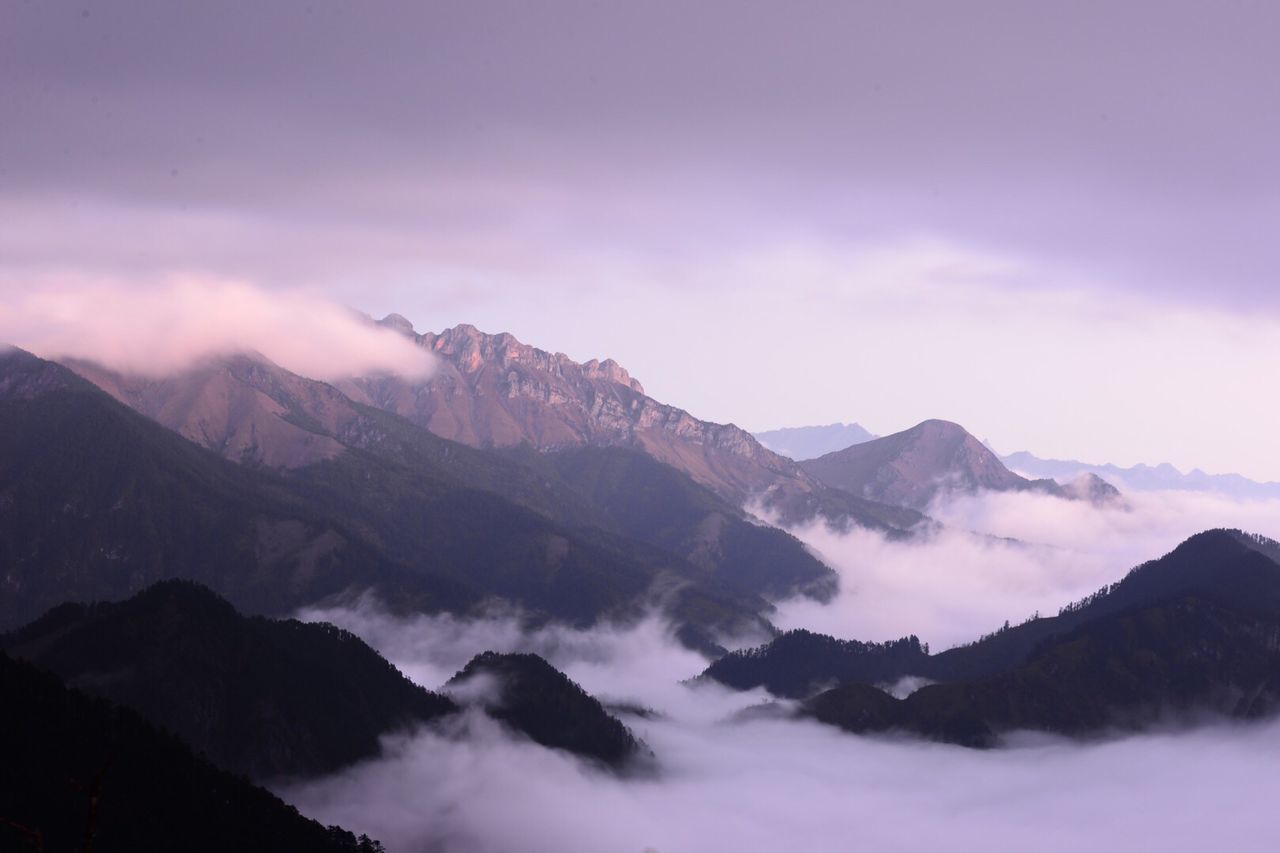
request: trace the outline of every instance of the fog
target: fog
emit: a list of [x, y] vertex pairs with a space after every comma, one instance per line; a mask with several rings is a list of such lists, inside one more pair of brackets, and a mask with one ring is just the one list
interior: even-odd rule
[[[628, 851], [919, 850], [1268, 849], [1280, 823], [1273, 806], [1272, 778], [1280, 756], [1280, 722], [1250, 725], [1204, 720], [1198, 728], [1110, 735], [1086, 742], [1015, 733], [1003, 749], [980, 751], [898, 737], [861, 737], [783, 715], [739, 715], [740, 711], [773, 699], [761, 689], [737, 694], [718, 685], [682, 685], [707, 662], [675, 641], [671, 627], [655, 614], [634, 624], [524, 629], [519, 613], [496, 610], [476, 619], [445, 616], [391, 617], [370, 597], [349, 608], [305, 610], [303, 619], [332, 621], [362, 636], [417, 682], [435, 690], [482, 650], [538, 652], [607, 704], [652, 709], [653, 715], [614, 711], [655, 751], [656, 773], [619, 778], [571, 756], [526, 742], [473, 709], [441, 728], [386, 737], [383, 756], [329, 777], [278, 790], [306, 814], [381, 839], [391, 851]], [[1280, 533], [1280, 502], [1243, 502], [1199, 493], [1128, 494], [1123, 505], [1100, 507], [1038, 495], [984, 494], [941, 501], [929, 509], [947, 528], [921, 542], [890, 542], [867, 530], [840, 535], [817, 523], [794, 531], [838, 568], [843, 589], [833, 602], [783, 601], [774, 620], [781, 626], [803, 626], [845, 637], [875, 640], [915, 633], [939, 650], [1035, 612], [1050, 613], [1209, 526], [1233, 526], [1267, 534]], [[880, 687], [901, 697], [922, 685], [922, 680], [907, 678]]]
[[1036, 613], [1055, 615], [1060, 607], [1122, 577], [1133, 566], [1165, 554], [1190, 535], [1214, 527], [1234, 527], [1274, 537], [1280, 534], [1280, 500], [1244, 501], [1213, 494], [1169, 491], [1126, 494], [1124, 505], [1102, 506], [1028, 493], [989, 493], [938, 500], [927, 511], [947, 527], [923, 541], [892, 542], [873, 532], [859, 529], [843, 535], [817, 523], [791, 530], [840, 573], [841, 591], [829, 606], [802, 599], [783, 602], [771, 619], [782, 628], [803, 627], [849, 639], [887, 640], [915, 633], [936, 651], [992, 631], [1008, 620], [1016, 623]]
[[1248, 727], [1220, 726], [1081, 743], [1025, 736], [1006, 749], [984, 752], [918, 741], [857, 737], [814, 723], [775, 719], [728, 722], [733, 712], [766, 698], [761, 691], [736, 695], [714, 686], [692, 689], [675, 683], [701, 669], [703, 661], [675, 644], [659, 620], [583, 631], [556, 628], [524, 633], [502, 615], [471, 621], [443, 618], [391, 619], [368, 600], [352, 611], [310, 611], [307, 618], [328, 618], [362, 634], [417, 680], [435, 688], [472, 654], [487, 648], [538, 650], [594, 694], [637, 702], [661, 712], [651, 719], [622, 717], [654, 750], [659, 766], [655, 776], [617, 778], [564, 754], [520, 740], [474, 711], [444, 729], [386, 738], [384, 757], [320, 780], [278, 791], [306, 814], [381, 839], [391, 851], [521, 851], [896, 850], [1266, 849], [1279, 828], [1271, 782], [1280, 753], [1280, 723]]
[[128, 373], [157, 376], [179, 371], [206, 357], [240, 351], [256, 351], [294, 373], [325, 380], [376, 372], [391, 372], [414, 378], [426, 378], [434, 366], [433, 357], [405, 337], [376, 325], [345, 307], [312, 294], [263, 289], [247, 282], [193, 275], [168, 277], [144, 288], [120, 281], [72, 276], [43, 279], [0, 304], [0, 339], [47, 358], [86, 358]]

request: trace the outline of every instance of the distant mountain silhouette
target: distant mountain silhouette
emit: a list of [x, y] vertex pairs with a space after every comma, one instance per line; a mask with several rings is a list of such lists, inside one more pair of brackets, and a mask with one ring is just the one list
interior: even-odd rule
[[835, 423], [830, 425], [783, 428], [754, 433], [755, 438], [772, 451], [797, 461], [808, 460], [870, 440], [877, 437], [858, 424]]
[[1120, 498], [1117, 490], [1094, 476], [1063, 486], [1051, 480], [1029, 480], [1007, 469], [992, 451], [957, 424], [940, 420], [929, 420], [899, 433], [867, 441], [800, 463], [805, 471], [828, 485], [871, 500], [925, 510], [936, 496], [950, 492], [1005, 491], [1038, 491], [1064, 498], [1108, 501]]
[[476, 656], [446, 684], [445, 690], [458, 689], [478, 678], [492, 678], [498, 692], [483, 703], [487, 713], [526, 734], [539, 744], [568, 751], [617, 769], [648, 755], [648, 749], [618, 720], [609, 714], [601, 703], [538, 655], [486, 652]]
[[66, 851], [92, 849], [98, 853], [168, 853], [177, 849], [197, 853], [311, 851], [318, 853], [376, 853], [382, 846], [336, 827], [326, 828], [240, 776], [216, 768], [170, 734], [163, 733], [135, 713], [63, 686], [56, 678], [0, 653], [0, 748], [5, 770], [0, 773], [0, 849], [7, 851]]
[[153, 723], [172, 732], [221, 767], [259, 779], [323, 774], [379, 753], [379, 737], [392, 730], [422, 724], [458, 710], [452, 700], [417, 687], [357, 637], [330, 625], [244, 617], [209, 589], [187, 581], [165, 581], [119, 603], [62, 605], [19, 631], [0, 637], [6, 653], [58, 674], [71, 685], [138, 711]]
[[1240, 499], [1280, 499], [1280, 483], [1255, 481], [1234, 473], [1222, 474], [1209, 474], [1197, 469], [1184, 473], [1172, 465], [1163, 463], [1154, 466], [1141, 464], [1125, 467], [1109, 464], [1092, 464], [1072, 460], [1044, 459], [1025, 451], [1020, 451], [1000, 457], [1008, 467], [1035, 477], [1050, 477], [1061, 480], [1078, 477], [1084, 474], [1094, 474], [1131, 491], [1172, 490], [1219, 493]]

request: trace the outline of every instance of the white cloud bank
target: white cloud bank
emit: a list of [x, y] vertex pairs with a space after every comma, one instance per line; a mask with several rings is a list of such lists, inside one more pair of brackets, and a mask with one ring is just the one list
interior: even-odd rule
[[72, 277], [41, 280], [0, 304], [0, 339], [50, 358], [78, 358], [92, 360], [124, 372], [155, 376], [177, 372], [206, 357], [240, 351], [256, 351], [296, 374], [326, 380], [374, 372], [392, 372], [411, 378], [426, 378], [435, 364], [429, 353], [393, 331], [377, 327], [337, 303], [295, 291], [273, 291], [240, 281], [194, 276], [175, 276], [142, 286], [109, 280]]
[[819, 523], [791, 531], [816, 550], [841, 576], [841, 592], [829, 606], [802, 599], [783, 602], [772, 620], [783, 628], [803, 627], [848, 639], [887, 640], [915, 633], [936, 651], [995, 630], [1007, 619], [1016, 624], [1037, 611], [1047, 615], [1119, 578], [1137, 564], [1163, 555], [1192, 534], [1214, 527], [1238, 528], [1273, 537], [1280, 536], [1280, 501], [1241, 501], [1214, 494], [1186, 492], [1147, 492], [1126, 495], [1128, 508], [1104, 507], [1029, 493], [987, 493], [935, 503], [928, 511], [948, 528], [924, 542], [891, 542], [866, 529], [839, 535]]
[[691, 690], [675, 683], [701, 669], [701, 660], [675, 645], [657, 621], [623, 629], [519, 631], [510, 620], [388, 619], [366, 604], [357, 611], [315, 612], [361, 633], [403, 667], [435, 687], [472, 654], [486, 648], [537, 650], [594, 693], [638, 702], [662, 712], [656, 719], [624, 718], [658, 755], [659, 773], [651, 778], [616, 779], [566, 755], [518, 740], [482, 717], [468, 716], [451, 736], [433, 733], [387, 739], [384, 757], [321, 780], [284, 789], [279, 793], [310, 816], [380, 838], [391, 853], [521, 851], [565, 853], [611, 851], [845, 851], [1161, 849], [1269, 850], [1280, 824], [1272, 803], [1274, 768], [1280, 757], [1280, 724], [1152, 734], [1089, 744], [1041, 738], [990, 753], [915, 741], [855, 737], [815, 723], [764, 719], [727, 723], [726, 716], [763, 698], [761, 693], [734, 694], [715, 687]]

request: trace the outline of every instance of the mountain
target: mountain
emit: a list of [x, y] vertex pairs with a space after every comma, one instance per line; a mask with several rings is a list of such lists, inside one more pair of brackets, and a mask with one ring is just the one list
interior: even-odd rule
[[698, 680], [714, 681], [737, 690], [748, 690], [761, 686], [778, 697], [805, 698], [828, 686], [847, 683], [877, 684], [894, 681], [907, 675], [930, 671], [931, 663], [927, 650], [915, 636], [882, 643], [841, 640], [797, 628], [782, 634], [765, 645], [728, 654], [711, 663]]
[[607, 712], [601, 703], [539, 656], [532, 654], [505, 654], [486, 652], [476, 656], [446, 684], [445, 689], [461, 694], [480, 693], [486, 713], [526, 734], [534, 741], [545, 746], [565, 750], [619, 769], [648, 754], [647, 748], [618, 720]]
[[822, 516], [837, 524], [856, 524], [891, 533], [903, 533], [925, 520], [920, 514], [830, 489], [806, 474], [793, 461], [765, 448], [749, 433], [732, 424], [713, 424], [645, 395], [643, 386], [613, 360], [580, 362], [521, 343], [510, 334], [486, 334], [469, 325], [419, 335], [405, 318], [393, 314], [378, 322], [401, 332], [434, 354], [440, 363], [433, 377], [413, 383], [392, 375], [366, 376], [338, 383], [338, 387], [354, 400], [398, 414], [437, 435], [477, 447], [512, 447], [525, 444], [542, 451], [589, 446], [620, 446], [636, 449], [685, 473], [736, 507], [754, 500], [789, 524]]
[[971, 682], [990, 678], [1021, 665], [1039, 646], [1091, 622], [1136, 608], [1161, 604], [1180, 597], [1193, 596], [1218, 606], [1280, 619], [1280, 543], [1238, 531], [1216, 530], [1194, 535], [1164, 557], [1136, 566], [1121, 580], [1061, 609], [1056, 616], [1036, 617], [1016, 626], [1008, 624], [970, 644], [931, 654], [912, 637], [886, 643], [843, 641], [805, 631], [789, 631], [763, 646], [731, 653], [712, 663], [701, 676], [741, 690], [762, 686], [780, 696], [803, 699], [830, 685], [846, 681], [891, 682], [910, 675], [941, 682]]
[[[417, 481], [449, 481], [466, 488], [495, 493], [571, 528], [601, 528], [667, 550], [704, 568], [718, 581], [747, 594], [783, 597], [804, 591], [826, 594], [834, 587], [834, 574], [786, 533], [750, 522], [743, 511], [677, 470], [639, 451], [622, 448], [582, 447], [551, 453], [528, 452], [527, 444], [501, 453], [477, 450], [436, 436], [394, 414], [357, 403], [330, 385], [291, 374], [260, 356], [244, 354], [213, 359], [185, 373], [161, 379], [131, 378], [82, 361], [72, 365], [83, 375], [141, 413], [236, 462], [290, 468], [297, 476], [314, 480], [318, 473], [352, 479], [346, 471], [365, 452], [410, 470]], [[363, 491], [374, 492], [382, 484], [370, 481], [371, 465], [359, 465]], [[743, 540], [752, 540], [753, 547], [738, 547]]]
[[232, 460], [278, 468], [292, 468], [335, 457], [344, 450], [344, 443], [333, 436], [338, 433], [354, 439], [352, 432], [369, 426], [360, 422], [360, 414], [328, 386], [293, 375], [260, 356], [239, 354], [207, 360], [179, 374], [156, 378], [122, 374], [85, 360], [68, 360], [65, 365], [132, 408], [190, 440]]
[[[125, 598], [159, 579], [182, 577], [202, 582], [250, 614], [285, 615], [304, 605], [370, 590], [399, 610], [464, 612], [491, 596], [520, 604], [532, 614], [585, 625], [605, 616], [624, 618], [663, 602], [688, 641], [712, 651], [715, 632], [770, 631], [759, 615], [770, 606], [763, 599], [699, 581], [707, 571], [672, 553], [590, 526], [571, 528], [501, 495], [460, 483], [459, 468], [500, 481], [514, 466], [434, 437], [385, 413], [372, 413], [387, 423], [357, 421], [359, 441], [337, 456], [290, 471], [228, 462], [127, 408], [67, 369], [17, 350], [0, 357], [0, 562], [5, 594], [0, 597], [0, 628], [23, 624], [65, 599], [97, 600]], [[540, 500], [534, 476], [506, 480], [515, 490], [527, 489], [529, 502]]]
[[156, 580], [178, 576], [202, 581], [253, 613], [282, 613], [348, 590], [356, 583], [392, 594], [425, 608], [463, 609], [480, 599], [473, 590], [426, 570], [415, 571], [384, 556], [351, 524], [273, 473], [231, 464], [127, 409], [65, 368], [16, 349], [0, 355], [0, 598], [0, 628], [24, 624], [65, 599], [94, 600], [128, 597]]
[[754, 433], [754, 437], [770, 450], [797, 461], [811, 459], [867, 441], [877, 437], [858, 424], [835, 423], [831, 425], [784, 428]]
[[1051, 480], [1029, 480], [1007, 469], [991, 450], [957, 424], [940, 420], [927, 420], [905, 431], [868, 441], [800, 463], [805, 472], [830, 486], [879, 502], [923, 509], [939, 494], [951, 492], [1000, 491], [1038, 491], [1064, 498], [1110, 500], [1118, 499], [1119, 493], [1097, 477], [1062, 486]]
[[[848, 642], [799, 631], [781, 636], [765, 647], [733, 654], [716, 662], [701, 676], [741, 689], [762, 685], [779, 695], [803, 699], [799, 713], [857, 732], [902, 730], [970, 746], [991, 746], [1007, 731], [1029, 729], [1072, 735], [1190, 718], [1206, 712], [1246, 719], [1272, 715], [1280, 710], [1280, 543], [1234, 531], [1217, 530], [1195, 535], [1165, 557], [1136, 567], [1123, 580], [1063, 609], [1058, 615], [1004, 628], [976, 642], [932, 656], [912, 637], [884, 644]], [[909, 676], [933, 681], [900, 700], [874, 686]]]
[[1092, 474], [1106, 479], [1132, 491], [1173, 490], [1221, 493], [1235, 498], [1256, 500], [1280, 498], [1280, 483], [1255, 481], [1236, 474], [1209, 474], [1197, 469], [1184, 473], [1166, 462], [1153, 466], [1141, 464], [1123, 468], [1112, 464], [1092, 464], [1072, 460], [1042, 459], [1024, 450], [1000, 457], [1008, 467], [1035, 477], [1050, 477], [1061, 480]]
[[171, 731], [220, 767], [258, 779], [325, 774], [379, 753], [379, 738], [385, 733], [435, 720], [458, 710], [451, 700], [418, 687], [354, 635], [328, 625], [244, 617], [209, 589], [187, 581], [167, 581], [152, 586], [124, 602], [89, 605], [66, 603], [24, 628], [0, 638], [0, 644], [10, 656], [30, 662], [63, 678], [69, 685], [136, 710], [158, 727]]
[[970, 746], [996, 746], [1001, 734], [1019, 729], [1078, 736], [1115, 728], [1135, 728], [1212, 713], [1235, 719], [1256, 719], [1275, 715], [1280, 709], [1280, 618], [1247, 615], [1193, 595], [1101, 618], [1045, 643], [1018, 667], [983, 681], [926, 685], [901, 701], [861, 684], [836, 687], [805, 702], [803, 713], [853, 732], [900, 730]]
[[836, 591], [837, 576], [792, 535], [759, 522], [678, 470], [636, 450], [618, 447], [586, 447], [539, 454], [525, 447], [512, 453], [548, 481], [559, 483], [590, 509], [593, 525], [656, 546], [682, 557], [698, 568], [698, 578], [712, 586], [777, 599], [801, 593], [823, 601]]
[[200, 758], [174, 736], [162, 732], [135, 713], [63, 686], [55, 677], [0, 654], [0, 749], [7, 771], [0, 774], [0, 850], [15, 851], [93, 850], [102, 853], [166, 853], [175, 849], [200, 853], [221, 853], [228, 850], [265, 853], [293, 850], [340, 853], [376, 853], [382, 846], [336, 827], [325, 828], [263, 789]]

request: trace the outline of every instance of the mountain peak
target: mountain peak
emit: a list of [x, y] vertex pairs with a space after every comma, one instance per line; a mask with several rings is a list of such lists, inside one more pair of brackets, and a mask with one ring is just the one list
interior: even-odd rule
[[1025, 488], [1028, 482], [1007, 469], [993, 453], [959, 424], [939, 419], [929, 419], [901, 432], [857, 444], [804, 463], [801, 467], [823, 482], [864, 497], [910, 507], [923, 508], [942, 490], [1005, 490]]
[[378, 325], [392, 329], [406, 335], [412, 336], [416, 335], [413, 323], [403, 316], [397, 313], [390, 313], [377, 322]]
[[0, 399], [31, 399], [52, 391], [64, 390], [72, 387], [78, 381], [70, 371], [58, 364], [43, 359], [23, 349], [0, 344]]

